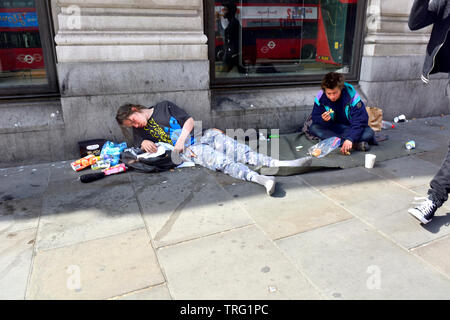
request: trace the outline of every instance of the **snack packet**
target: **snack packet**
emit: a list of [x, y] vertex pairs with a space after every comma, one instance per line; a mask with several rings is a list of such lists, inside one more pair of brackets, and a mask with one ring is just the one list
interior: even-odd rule
[[313, 146], [308, 149], [308, 154], [317, 158], [321, 158], [327, 155], [334, 150], [340, 146], [341, 140], [339, 137], [333, 137], [326, 139]]
[[126, 142], [121, 143], [117, 144], [110, 141], [107, 141], [103, 146], [101, 151], [100, 156], [103, 160], [110, 162], [110, 166], [114, 166], [118, 164], [119, 164], [120, 158], [120, 154], [123, 150], [127, 148], [127, 146]]
[[71, 163], [71, 166], [74, 171], [79, 171], [84, 169], [96, 163], [97, 162], [97, 158], [95, 155], [91, 154], [86, 156]]

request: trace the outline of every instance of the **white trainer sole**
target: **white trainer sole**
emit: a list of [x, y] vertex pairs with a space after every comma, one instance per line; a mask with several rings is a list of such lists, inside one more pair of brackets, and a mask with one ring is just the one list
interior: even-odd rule
[[266, 182], [265, 186], [267, 194], [270, 196], [274, 193], [275, 189], [276, 182], [273, 180], [269, 180], [271, 181]]
[[420, 211], [414, 208], [412, 208], [408, 210], [409, 213], [418, 220], [422, 223], [425, 224], [429, 223], [432, 220], [429, 220], [425, 219]]

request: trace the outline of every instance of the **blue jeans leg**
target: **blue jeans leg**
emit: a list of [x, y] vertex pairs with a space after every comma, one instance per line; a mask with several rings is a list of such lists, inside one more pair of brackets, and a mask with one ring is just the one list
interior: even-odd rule
[[[329, 127], [325, 127], [321, 125], [317, 124], [312, 124], [309, 129], [312, 134], [318, 137], [322, 140], [332, 137], [336, 136], [342, 139], [346, 137], [351, 127], [343, 124], [334, 124]], [[370, 127], [366, 127], [363, 132], [360, 138], [357, 142], [365, 141], [371, 144], [376, 144], [374, 137], [375, 133]]]
[[318, 124], [314, 124], [313, 122], [309, 128], [309, 132], [320, 139], [320, 140], [324, 140], [329, 138], [332, 137], [337, 136], [337, 134], [335, 131], [331, 130], [331, 127], [326, 127]]
[[377, 143], [375, 139], [375, 132], [370, 127], [366, 127], [363, 132], [359, 141], [365, 141], [369, 143], [370, 144], [377, 144]]
[[[364, 141], [369, 143], [370, 144], [377, 144], [375, 140], [375, 132], [368, 125], [363, 131], [359, 140], [355, 141], [354, 143], [362, 142]], [[339, 135], [337, 135], [341, 138], [348, 136], [348, 134], [352, 127], [340, 124], [338, 126], [337, 124], [335, 131], [337, 131]]]

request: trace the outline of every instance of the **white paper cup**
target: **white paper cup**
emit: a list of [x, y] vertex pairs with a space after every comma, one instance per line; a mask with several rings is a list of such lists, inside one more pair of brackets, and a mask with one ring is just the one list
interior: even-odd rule
[[373, 168], [374, 166], [375, 161], [376, 157], [376, 155], [374, 154], [366, 154], [365, 157], [365, 167], [368, 168]]

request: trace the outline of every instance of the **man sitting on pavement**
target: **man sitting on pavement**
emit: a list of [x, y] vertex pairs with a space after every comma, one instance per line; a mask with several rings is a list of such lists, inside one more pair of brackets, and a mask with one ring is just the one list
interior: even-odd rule
[[315, 101], [312, 113], [312, 122], [308, 132], [322, 140], [335, 136], [339, 137], [343, 140], [341, 152], [348, 155], [351, 150], [366, 151], [370, 149], [369, 144], [377, 144], [375, 139], [374, 132], [368, 125], [368, 114], [364, 104], [353, 86], [345, 82], [343, 74], [330, 72], [323, 78], [321, 86], [322, 90], [318, 94]]

